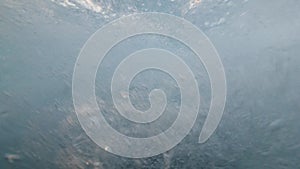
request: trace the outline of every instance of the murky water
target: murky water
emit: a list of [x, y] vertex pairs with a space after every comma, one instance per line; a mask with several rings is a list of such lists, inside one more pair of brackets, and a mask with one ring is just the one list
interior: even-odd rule
[[[261, 0], [204, 0], [200, 1], [174, 0], [135, 1], [101, 0], [32, 0], [28, 2], [19, 0], [1, 0], [0, 7], [0, 169], [20, 168], [24, 169], [43, 168], [164, 168], [247, 169], [257, 168], [276, 169], [294, 169], [300, 167], [300, 137], [299, 133], [300, 123], [300, 77], [300, 0], [275, 0], [271, 1]], [[143, 159], [131, 159], [119, 157], [109, 153], [99, 147], [89, 139], [80, 126], [73, 108], [71, 88], [73, 68], [77, 57], [86, 40], [98, 29], [105, 24], [121, 16], [139, 12], [154, 12], [167, 13], [182, 17], [194, 24], [204, 31], [217, 48], [225, 68], [228, 86], [227, 103], [222, 121], [213, 136], [205, 144], [197, 144], [198, 136], [209, 107], [210, 97], [210, 86], [206, 72], [203, 66], [187, 48], [164, 37], [146, 35], [132, 38], [120, 44], [107, 57], [96, 80], [98, 102], [105, 110], [105, 115], [110, 123], [122, 133], [137, 136], [152, 135], [158, 132], [150, 130], [147, 126], [132, 126], [128, 129], [128, 122], [118, 118], [116, 111], [113, 107], [109, 89], [111, 74], [118, 63], [124, 58], [123, 54], [130, 53], [138, 49], [156, 46], [163, 47], [182, 56], [190, 66], [192, 70], [197, 71], [196, 77], [198, 81], [202, 99], [200, 113], [196, 124], [189, 135], [177, 146], [168, 152], [154, 157]], [[175, 117], [172, 113], [177, 111], [180, 103], [178, 89], [173, 79], [156, 71], [150, 71], [136, 78], [131, 89], [132, 103], [141, 110], [149, 108], [149, 103], [146, 97], [151, 89], [159, 86], [167, 91], [170, 103], [166, 113], [170, 113], [161, 129], [167, 128]]]

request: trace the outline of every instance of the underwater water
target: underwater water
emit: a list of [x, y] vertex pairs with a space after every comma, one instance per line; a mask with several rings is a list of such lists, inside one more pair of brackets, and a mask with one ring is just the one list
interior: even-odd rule
[[[114, 0], [0, 0], [0, 169], [69, 168], [92, 168], [106, 169], [135, 168], [182, 169], [186, 168], [209, 169], [295, 169], [300, 167], [300, 103], [300, 1], [294, 0], [164, 0], [130, 0], [126, 1]], [[167, 152], [153, 157], [137, 159], [125, 158], [110, 153], [96, 145], [81, 128], [75, 113], [72, 100], [72, 77], [75, 63], [81, 49], [89, 37], [102, 26], [119, 17], [140, 12], [162, 12], [185, 18], [203, 31], [211, 41], [219, 53], [225, 70], [227, 83], [227, 99], [223, 117], [217, 129], [208, 141], [202, 144], [198, 143], [199, 134], [208, 111], [211, 97], [209, 79], [204, 66], [187, 47], [169, 38], [157, 35], [142, 35], [129, 38], [116, 46], [108, 53], [98, 71], [95, 84], [98, 104], [104, 109], [103, 113], [109, 123], [120, 132], [135, 137], [144, 137], [154, 135], [160, 132], [150, 126], [133, 125], [120, 117], [114, 107], [110, 92], [110, 81], [116, 66], [129, 54], [142, 48], [160, 47], [176, 53], [183, 58], [195, 74], [201, 95], [201, 104], [198, 117], [192, 130], [177, 146]], [[132, 103], [137, 109], [144, 110], [148, 109], [150, 105], [147, 95], [154, 88], [162, 88], [166, 93], [169, 101], [164, 115], [160, 122], [162, 131], [169, 127], [176, 118], [176, 113], [180, 104], [180, 92], [173, 78], [161, 72], [150, 70], [142, 73], [134, 79], [130, 88], [130, 96]]]

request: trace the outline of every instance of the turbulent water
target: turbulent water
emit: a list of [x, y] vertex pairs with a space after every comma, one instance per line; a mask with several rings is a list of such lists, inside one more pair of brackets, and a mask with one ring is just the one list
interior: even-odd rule
[[[107, 0], [32, 0], [28, 1], [16, 0], [0, 0], [0, 165], [1, 169], [19, 168], [23, 169], [44, 168], [98, 168], [103, 169], [118, 168], [170, 168], [181, 169], [185, 168], [222, 169], [253, 169], [257, 168], [274, 169], [295, 169], [300, 167], [300, 137], [299, 133], [300, 123], [300, 56], [300, 0], [191, 0], [139, 0], [133, 1]], [[163, 12], [182, 17], [199, 27], [212, 41], [219, 53], [225, 69], [228, 89], [226, 106], [222, 120], [217, 130], [205, 144], [198, 144], [198, 136], [208, 111], [210, 100], [210, 86], [207, 74], [202, 64], [185, 46], [166, 37], [144, 35], [130, 38], [116, 46], [112, 52], [108, 53], [103, 65], [99, 69], [96, 80], [96, 92], [99, 105], [103, 107], [105, 116], [113, 127], [125, 134], [142, 137], [156, 134], [160, 131], [153, 130], [147, 126], [131, 126], [125, 119], [120, 119], [113, 105], [109, 91], [111, 75], [119, 62], [128, 54], [142, 48], [155, 47], [162, 47], [180, 55], [196, 74], [202, 99], [200, 113], [194, 127], [188, 136], [178, 145], [166, 153], [149, 158], [139, 159], [124, 158], [111, 154], [100, 148], [88, 138], [80, 126], [73, 108], [71, 88], [73, 68], [77, 57], [86, 40], [97, 30], [106, 23], [122, 16], [139, 12]], [[152, 88], [159, 87], [166, 91], [170, 101], [165, 113], [169, 115], [162, 126], [162, 131], [172, 124], [178, 110], [180, 94], [178, 87], [172, 78], [160, 72], [148, 71], [138, 76], [133, 82], [130, 95], [133, 105], [142, 111], [150, 107], [147, 97]]]

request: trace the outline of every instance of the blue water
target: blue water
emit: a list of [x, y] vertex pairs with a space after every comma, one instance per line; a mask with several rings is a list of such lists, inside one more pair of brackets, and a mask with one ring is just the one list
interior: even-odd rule
[[[271, 1], [251, 0], [238, 1], [230, 0], [204, 0], [200, 1], [172, 0], [137, 1], [73, 0], [32, 0], [28, 2], [19, 0], [1, 0], [0, 5], [0, 169], [67, 168], [163, 168], [244, 169], [262, 168], [271, 169], [299, 169], [300, 147], [299, 123], [300, 117], [300, 56], [300, 0], [275, 0]], [[210, 99], [210, 86], [207, 74], [202, 64], [183, 46], [164, 37], [153, 37], [146, 41], [142, 41], [149, 36], [142, 36], [126, 41], [115, 48], [115, 52], [109, 53], [103, 71], [96, 78], [96, 92], [99, 97], [99, 101], [105, 108], [106, 117], [115, 119], [114, 111], [108, 89], [110, 75], [115, 65], [123, 58], [122, 54], [146, 47], [157, 46], [163, 47], [181, 55], [193, 70], [198, 70], [196, 77], [198, 81], [202, 99], [200, 113], [196, 123], [190, 134], [178, 145], [168, 152], [154, 157], [142, 159], [128, 159], [111, 154], [100, 148], [88, 138], [80, 126], [73, 108], [71, 88], [73, 68], [77, 57], [86, 40], [98, 29], [105, 24], [119, 17], [137, 12], [151, 12], [151, 11], [167, 13], [182, 17], [191, 22], [204, 31], [218, 50], [225, 69], [228, 89], [226, 108], [220, 125], [209, 141], [203, 144], [197, 143], [200, 130], [208, 110]], [[170, 91], [167, 96], [171, 99], [169, 113], [176, 112], [176, 106], [180, 103], [177, 88], [172, 79], [166, 75], [154, 71], [143, 74], [148, 78], [138, 77], [131, 88], [133, 104], [140, 109], [147, 109], [150, 103], [145, 99], [151, 88], [158, 86]], [[121, 123], [117, 120], [109, 122], [123, 133], [138, 135], [137, 131], [126, 130], [127, 122]], [[168, 122], [161, 128], [165, 129], [172, 122]], [[141, 126], [142, 136], [147, 128]], [[151, 136], [158, 131], [148, 131]], [[175, 119], [174, 115], [170, 115], [169, 120]], [[156, 83], [145, 83], [150, 79]]]

